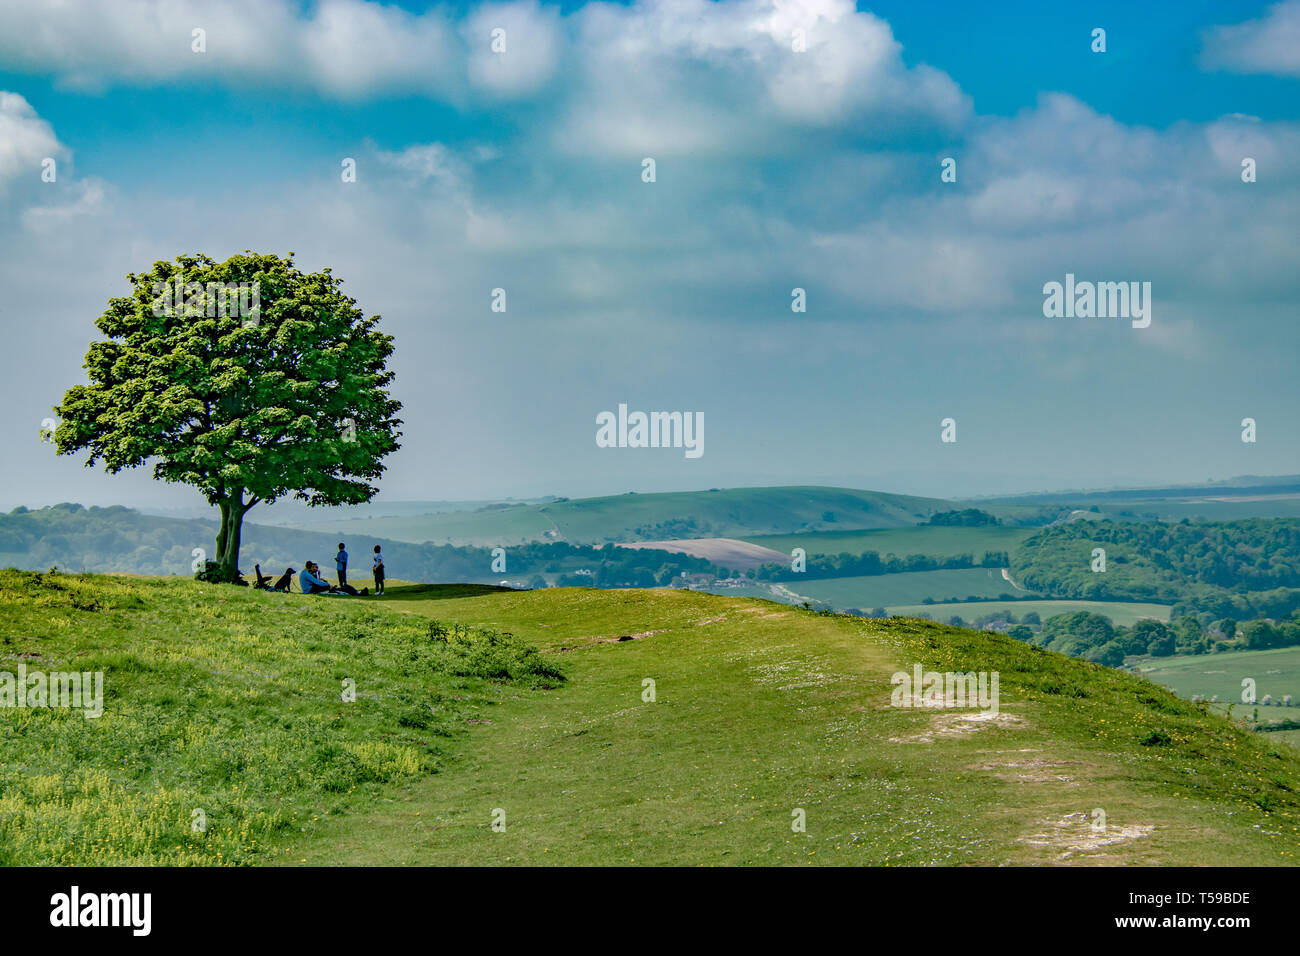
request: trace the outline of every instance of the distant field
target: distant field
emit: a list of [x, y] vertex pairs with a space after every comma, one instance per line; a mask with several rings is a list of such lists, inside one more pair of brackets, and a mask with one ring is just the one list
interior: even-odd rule
[[970, 554], [977, 560], [986, 552], [995, 551], [1009, 552], [1038, 529], [1011, 527], [949, 527], [924, 525], [919, 526], [857, 531], [828, 531], [791, 535], [767, 535], [748, 537], [747, 541], [788, 554], [794, 547], [803, 547], [809, 555], [847, 553], [856, 555], [874, 551], [884, 555], [891, 553], [900, 556], [919, 554], [941, 557]]
[[927, 597], [938, 599], [961, 598], [967, 596], [996, 597], [1013, 591], [1011, 585], [1001, 578], [1000, 569], [961, 569], [783, 582], [790, 590], [817, 600], [827, 602], [839, 609], [853, 607], [865, 610], [880, 606], [917, 603]]
[[706, 559], [721, 567], [742, 570], [756, 569], [767, 563], [784, 563], [788, 561], [788, 556], [780, 552], [738, 539], [724, 538], [689, 539], [628, 543], [620, 546], [637, 550], [657, 550], [687, 554]]
[[1186, 501], [1132, 502], [1106, 509], [1112, 511], [1130, 510], [1139, 514], [1155, 511], [1164, 521], [1178, 521], [1184, 518], [1210, 520], [1237, 520], [1249, 518], [1291, 518], [1300, 517], [1300, 499], [1286, 498], [1261, 497], [1227, 501], [1210, 500]]
[[[1300, 646], [1269, 650], [1228, 652], [1217, 654], [1161, 659], [1143, 659], [1138, 662], [1138, 674], [1161, 684], [1183, 697], [1198, 695], [1209, 697], [1217, 695], [1221, 701], [1234, 702], [1234, 716], [1241, 717], [1247, 711], [1253, 712], [1254, 706], [1241, 705], [1242, 679], [1249, 678], [1255, 679], [1257, 701], [1268, 693], [1276, 701], [1289, 694], [1300, 700]], [[1300, 718], [1300, 707], [1260, 707], [1260, 719]]]
[[826, 487], [802, 486], [620, 495], [498, 507], [480, 511], [338, 521], [297, 525], [305, 529], [382, 537], [403, 541], [485, 545], [509, 544], [527, 540], [544, 540], [549, 530], [570, 543], [596, 543], [715, 537], [745, 538], [754, 535], [820, 531], [841, 527], [851, 529], [895, 528], [913, 525], [937, 511], [951, 509], [951, 503], [937, 499]]
[[1086, 611], [1107, 616], [1116, 626], [1130, 626], [1141, 618], [1153, 618], [1168, 622], [1170, 615], [1170, 606], [1161, 604], [1075, 600], [1030, 600], [1012, 602], [992, 601], [935, 604], [885, 605], [890, 614], [896, 616], [916, 616], [923, 613], [943, 622], [956, 614], [966, 620], [1005, 610], [1015, 614], [1018, 619], [1031, 611], [1038, 613], [1043, 620], [1055, 615]]

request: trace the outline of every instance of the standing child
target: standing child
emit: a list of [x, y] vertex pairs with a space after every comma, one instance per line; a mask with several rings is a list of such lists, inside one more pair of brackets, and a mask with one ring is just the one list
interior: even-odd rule
[[374, 546], [373, 571], [376, 594], [383, 594], [384, 590], [385, 572], [383, 558], [380, 545]]
[[339, 586], [343, 586], [347, 583], [346, 578], [348, 555], [345, 549], [344, 543], [340, 542], [338, 546], [338, 552], [336, 555], [336, 567], [338, 578]]

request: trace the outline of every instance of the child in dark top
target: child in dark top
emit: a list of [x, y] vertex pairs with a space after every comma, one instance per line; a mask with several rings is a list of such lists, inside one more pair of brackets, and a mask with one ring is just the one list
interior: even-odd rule
[[374, 547], [373, 571], [375, 586], [375, 593], [381, 596], [384, 592], [385, 571], [383, 558], [380, 544]]

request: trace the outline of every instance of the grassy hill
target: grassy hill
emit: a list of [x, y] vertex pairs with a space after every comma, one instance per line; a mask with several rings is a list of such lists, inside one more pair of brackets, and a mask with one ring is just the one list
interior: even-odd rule
[[311, 529], [333, 533], [366, 534], [410, 542], [449, 542], [455, 544], [502, 545], [551, 536], [577, 543], [788, 534], [808, 531], [873, 529], [912, 526], [934, 512], [951, 509], [951, 503], [937, 499], [826, 487], [809, 486], [725, 489], [687, 492], [635, 494], [553, 501], [548, 503], [494, 506], [480, 511], [410, 517], [362, 519], [311, 524]]
[[[432, 638], [427, 620], [347, 599], [306, 599], [180, 580], [0, 572], [0, 671], [103, 672], [103, 716], [87, 719], [81, 710], [0, 707], [0, 864], [253, 864], [318, 815], [344, 812], [374, 800], [386, 784], [438, 772], [470, 719], [509, 689], [558, 685], [555, 663], [513, 638], [476, 634], [472, 648], [460, 630]], [[345, 679], [356, 681], [356, 702], [342, 702]], [[490, 593], [490, 586], [461, 586], [448, 593]], [[191, 829], [196, 809], [209, 823], [204, 833]]]
[[[103, 670], [107, 686], [103, 717], [62, 710], [0, 708], [0, 850], [6, 863], [422, 863], [1175, 864], [1293, 864], [1300, 827], [1300, 754], [1131, 676], [998, 636], [911, 620], [874, 621], [822, 615], [760, 601], [679, 591], [501, 590], [471, 586], [395, 587], [386, 599], [336, 599], [267, 594], [180, 580], [32, 574], [0, 571], [1, 668]], [[998, 719], [972, 719], [972, 712], [890, 707], [891, 674], [918, 663], [938, 671], [999, 671], [1002, 707]], [[1096, 808], [1107, 813], [1105, 832], [1090, 827]], [[340, 699], [349, 678], [357, 683], [355, 702]], [[196, 808], [207, 816], [203, 833], [191, 828]], [[806, 814], [806, 833], [790, 827], [799, 810]], [[504, 811], [504, 832], [490, 825]]]

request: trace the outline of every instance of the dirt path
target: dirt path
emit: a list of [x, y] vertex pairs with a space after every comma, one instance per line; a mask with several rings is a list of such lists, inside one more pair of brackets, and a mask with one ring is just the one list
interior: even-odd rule
[[1011, 576], [1008, 568], [1001, 569], [1001, 577], [1012, 586], [1015, 590], [1027, 592], [1028, 589], [1024, 588], [1017, 583]]

